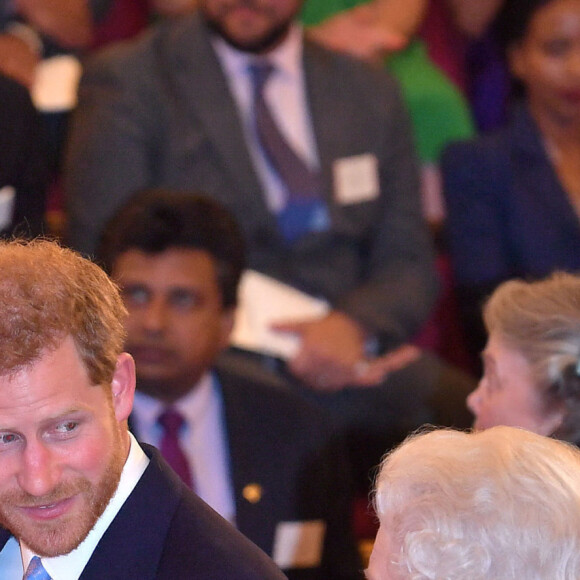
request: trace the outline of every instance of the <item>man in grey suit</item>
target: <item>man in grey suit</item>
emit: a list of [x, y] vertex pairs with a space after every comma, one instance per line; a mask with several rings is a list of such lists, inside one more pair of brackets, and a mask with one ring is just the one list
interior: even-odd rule
[[[408, 119], [394, 81], [381, 70], [375, 70], [347, 56], [330, 52], [305, 39], [295, 17], [302, 5], [302, 0], [201, 0], [198, 13], [163, 23], [136, 41], [105, 52], [89, 65], [80, 87], [79, 103], [70, 138], [65, 177], [70, 222], [69, 241], [75, 248], [92, 253], [105, 220], [136, 190], [157, 186], [203, 191], [224, 203], [241, 223], [248, 245], [250, 267], [330, 302], [331, 312], [318, 319], [290, 321], [280, 327], [301, 336], [299, 353], [288, 362], [287, 369], [306, 386], [303, 393], [333, 411], [340, 425], [356, 433], [366, 448], [373, 438], [381, 452], [423, 421], [469, 424], [463, 401], [472, 384], [459, 378], [433, 359], [425, 356], [392, 375], [384, 385], [366, 389], [352, 387], [381, 382], [374, 356], [395, 350], [412, 338], [426, 319], [436, 298], [437, 284], [429, 238], [421, 217], [417, 171]], [[299, 187], [290, 182], [279, 154], [284, 139], [294, 161], [304, 176]], [[265, 85], [256, 80], [266, 61], [271, 70]], [[267, 131], [264, 109], [274, 118]]]

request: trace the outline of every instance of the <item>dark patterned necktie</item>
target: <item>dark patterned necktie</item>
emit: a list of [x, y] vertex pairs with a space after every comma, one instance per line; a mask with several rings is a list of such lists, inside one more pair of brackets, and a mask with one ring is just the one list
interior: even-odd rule
[[288, 195], [286, 206], [278, 215], [280, 229], [287, 241], [293, 242], [307, 232], [320, 229], [320, 222], [326, 207], [319, 196], [322, 190], [320, 172], [310, 169], [307, 165], [293, 149], [281, 132], [264, 98], [264, 88], [274, 69], [271, 63], [265, 62], [250, 65], [249, 72], [253, 89], [253, 110], [255, 127], [259, 144], [271, 168], [285, 185]]
[[24, 575], [23, 580], [51, 580], [51, 578], [43, 566], [41, 560], [38, 556], [34, 556], [31, 560], [26, 571]]
[[191, 470], [188, 460], [180, 445], [179, 434], [185, 422], [183, 417], [175, 408], [169, 407], [158, 417], [158, 422], [163, 430], [163, 436], [160, 443], [160, 451], [165, 459], [173, 469], [190, 488], [193, 489], [193, 484]]

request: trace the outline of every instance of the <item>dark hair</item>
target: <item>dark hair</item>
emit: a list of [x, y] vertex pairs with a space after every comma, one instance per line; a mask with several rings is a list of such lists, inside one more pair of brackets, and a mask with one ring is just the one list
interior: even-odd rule
[[[501, 51], [502, 57], [505, 63], [509, 62], [508, 50], [523, 41], [528, 32], [530, 23], [537, 11], [556, 0], [505, 0], [493, 23], [492, 27], [493, 33]], [[510, 80], [510, 96], [512, 100], [520, 100], [524, 98], [526, 93], [526, 89], [524, 83], [512, 74]]]
[[556, 0], [505, 0], [503, 6], [495, 20], [495, 29], [499, 43], [505, 53], [510, 47], [523, 40], [528, 31], [529, 25], [536, 12], [542, 8]]
[[131, 249], [137, 249], [147, 253], [159, 253], [172, 248], [189, 248], [207, 251], [216, 262], [216, 269], [223, 305], [226, 309], [237, 304], [237, 289], [242, 272], [245, 266], [245, 245], [241, 231], [232, 214], [216, 201], [200, 194], [159, 189], [151, 189], [136, 193], [108, 223], [103, 232], [97, 255], [98, 261], [110, 275], [118, 256]]

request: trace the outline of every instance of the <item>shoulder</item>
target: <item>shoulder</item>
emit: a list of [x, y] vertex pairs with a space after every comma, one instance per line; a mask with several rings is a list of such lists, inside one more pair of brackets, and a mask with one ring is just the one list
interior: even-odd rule
[[531, 149], [536, 150], [540, 139], [537, 127], [528, 111], [524, 106], [520, 105], [514, 109], [511, 117], [506, 125], [491, 132], [483, 134], [475, 138], [451, 143], [444, 152], [442, 158], [443, 169], [469, 163], [480, 166], [487, 162], [506, 165], [513, 152]]
[[[171, 472], [157, 451], [147, 445], [142, 445], [150, 459], [150, 464], [135, 492], [147, 505], [149, 528], [145, 535], [154, 537], [148, 540], [154, 551], [156, 538], [162, 544], [155, 579], [192, 578], [257, 580], [262, 578], [276, 580], [283, 578], [267, 556], [199, 498], [182, 484], [180, 480]], [[142, 514], [144, 509], [138, 505], [130, 512]], [[134, 533], [130, 541], [136, 541]], [[151, 512], [152, 505], [156, 506]]]
[[117, 71], [132, 75], [137, 74], [147, 75], [151, 73], [151, 67], [168, 66], [178, 63], [181, 55], [195, 52], [194, 44], [201, 41], [200, 23], [197, 14], [185, 17], [165, 19], [149, 27], [136, 37], [110, 45], [94, 53], [87, 59], [85, 68], [88, 73], [100, 70], [106, 70]]
[[304, 64], [307, 77], [317, 77], [319, 81], [328, 86], [334, 87], [338, 94], [355, 91], [358, 95], [372, 100], [385, 99], [392, 101], [401, 101], [401, 93], [398, 81], [382, 66], [374, 66], [348, 54], [330, 50], [313, 41], [306, 37], [304, 41]]
[[256, 546], [192, 493], [184, 494], [167, 533], [157, 575], [158, 580], [186, 577], [195, 578], [249, 580], [281, 580], [283, 576], [269, 558]]
[[216, 371], [225, 401], [234, 400], [241, 405], [254, 408], [268, 409], [274, 413], [292, 413], [294, 419], [299, 416], [310, 418], [320, 412], [318, 408], [304, 400], [296, 391], [293, 383], [282, 375], [273, 372], [252, 361], [245, 360], [243, 356], [239, 358], [235, 357], [230, 357], [226, 354], [218, 359], [216, 366]]
[[330, 425], [326, 414], [320, 409], [307, 401], [296, 391], [297, 387], [291, 380], [269, 371], [252, 362], [242, 361], [221, 356], [216, 367], [216, 371], [222, 394], [229, 429], [235, 429], [236, 425], [243, 426], [245, 437], [263, 439], [263, 433], [269, 433], [268, 441], [277, 441], [276, 446], [285, 442], [298, 448], [317, 446], [331, 437]]

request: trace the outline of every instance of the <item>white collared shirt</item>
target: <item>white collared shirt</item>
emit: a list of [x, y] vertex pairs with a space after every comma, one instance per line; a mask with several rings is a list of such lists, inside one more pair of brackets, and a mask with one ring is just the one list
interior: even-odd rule
[[[133, 436], [130, 433], [130, 451], [122, 471], [118, 487], [105, 510], [85, 539], [76, 549], [67, 554], [52, 558], [42, 558], [42, 564], [53, 580], [78, 580], [99, 542], [140, 479], [150, 461]], [[35, 554], [25, 544], [19, 545], [16, 539], [12, 537], [0, 554], [0, 577], [4, 580], [20, 580], [30, 561]]]
[[[265, 99], [280, 130], [294, 149], [312, 169], [318, 169], [319, 163], [316, 142], [307, 98], [302, 60], [303, 39], [303, 31], [300, 25], [294, 23], [288, 36], [280, 46], [268, 54], [267, 58], [276, 68], [265, 88]], [[212, 39], [212, 43], [222, 66], [232, 94], [237, 105], [251, 157], [266, 194], [268, 208], [275, 213], [281, 211], [286, 203], [287, 195], [283, 184], [266, 159], [258, 142], [253, 123], [251, 79], [248, 70], [249, 65], [260, 58], [233, 48], [222, 39], [216, 36]]]
[[[222, 400], [216, 377], [210, 373], [206, 373], [197, 384], [183, 397], [174, 403], [173, 407], [182, 415], [186, 423], [180, 434], [181, 447], [190, 464], [196, 493], [217, 512], [235, 525], [235, 502], [230, 470], [229, 448]], [[137, 391], [135, 397], [131, 420], [133, 428], [139, 440], [159, 447], [164, 431], [156, 421], [167, 405], [160, 401]]]

